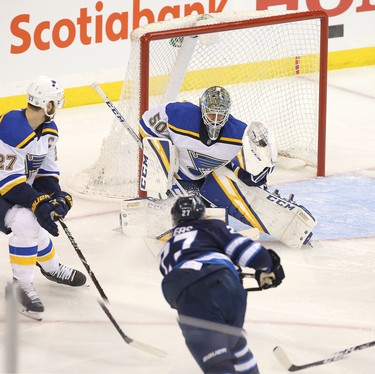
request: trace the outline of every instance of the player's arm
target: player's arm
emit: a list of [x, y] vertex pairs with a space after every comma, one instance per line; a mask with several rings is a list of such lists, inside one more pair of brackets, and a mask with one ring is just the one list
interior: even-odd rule
[[66, 214], [61, 204], [54, 199], [50, 195], [36, 189], [26, 182], [27, 178], [25, 172], [25, 151], [2, 143], [2, 154], [5, 154], [4, 160], [12, 160], [12, 162], [6, 164], [0, 172], [0, 192], [4, 200], [11, 204], [16, 204], [31, 209], [34, 213], [40, 225], [53, 235], [58, 236], [58, 229], [56, 224], [53, 219], [55, 215], [62, 216]]
[[1, 167], [0, 170], [0, 193], [5, 200], [11, 204], [17, 204], [27, 208], [31, 207], [33, 201], [41, 194], [30, 185], [26, 183], [27, 179], [25, 162], [27, 151], [22, 148], [14, 147], [6, 143], [6, 140], [4, 140], [0, 144]]
[[139, 124], [139, 131], [142, 138], [149, 137], [156, 137], [169, 138], [168, 123], [168, 117], [166, 111], [166, 105], [159, 105], [148, 110], [143, 114]]
[[33, 188], [39, 192], [47, 194], [61, 204], [64, 217], [66, 215], [73, 205], [73, 198], [68, 192], [62, 191], [59, 182], [59, 175], [60, 177], [59, 166], [57, 160], [57, 153], [56, 144], [58, 139], [57, 136], [53, 146], [50, 147], [47, 154], [44, 159], [42, 164], [38, 171], [33, 184]]
[[271, 249], [268, 250], [258, 242], [253, 241], [249, 238], [243, 236], [235, 231], [232, 227], [221, 222], [217, 222], [217, 226], [219, 229], [220, 234], [214, 235], [224, 241], [220, 244], [226, 243], [224, 247], [224, 252], [233, 262], [241, 268], [248, 267], [256, 270], [255, 277], [260, 287], [266, 289], [272, 287], [276, 287], [280, 285], [285, 276], [283, 268], [281, 265], [279, 256]]
[[259, 187], [266, 184], [268, 175], [273, 171], [274, 167], [265, 167], [258, 175], [254, 175], [249, 172], [241, 167], [238, 163], [237, 159], [234, 159], [225, 166], [233, 171], [236, 176], [243, 182], [247, 185], [253, 187]]
[[36, 217], [39, 224], [42, 227], [54, 236], [58, 236], [58, 227], [54, 221], [56, 216], [60, 216], [64, 217], [66, 214], [66, 210], [63, 205], [56, 199], [51, 197], [50, 195], [39, 192], [25, 182], [21, 182], [5, 192], [1, 190], [1, 194], [4, 200], [12, 204], [16, 204], [32, 210]]

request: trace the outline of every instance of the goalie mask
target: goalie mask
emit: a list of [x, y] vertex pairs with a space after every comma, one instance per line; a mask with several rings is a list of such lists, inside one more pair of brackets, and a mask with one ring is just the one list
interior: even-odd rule
[[214, 86], [209, 88], [204, 92], [199, 101], [200, 106], [202, 115], [202, 118], [207, 130], [208, 136], [211, 140], [216, 140], [218, 137], [222, 128], [223, 128], [228, 119], [230, 112], [231, 105], [231, 101], [230, 96], [226, 89], [222, 87], [218, 86]]
[[178, 198], [174, 204], [171, 210], [172, 219], [174, 226], [184, 221], [191, 220], [201, 219], [205, 217], [205, 206], [203, 200], [197, 195], [193, 195], [191, 196], [186, 196]]
[[[57, 109], [61, 109], [64, 104], [64, 92], [62, 87], [56, 81], [49, 78], [45, 76], [39, 76], [30, 83], [27, 89], [28, 103], [39, 108], [43, 108], [46, 116], [51, 120], [54, 118]], [[48, 110], [48, 103], [53, 102], [54, 107], [52, 112]]]

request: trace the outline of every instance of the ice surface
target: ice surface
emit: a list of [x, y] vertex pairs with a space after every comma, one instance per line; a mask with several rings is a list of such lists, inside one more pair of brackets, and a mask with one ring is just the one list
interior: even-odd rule
[[[287, 278], [278, 289], [249, 293], [245, 327], [249, 344], [258, 361], [262, 374], [273, 374], [286, 372], [273, 356], [272, 349], [277, 345], [283, 346], [296, 365], [325, 358], [342, 349], [373, 340], [375, 336], [375, 146], [375, 67], [329, 72], [327, 147], [327, 178], [315, 178], [313, 170], [278, 168], [270, 179], [271, 185], [280, 189], [282, 195], [295, 194], [296, 201], [304, 204], [319, 218], [312, 248], [290, 249], [277, 242], [266, 242], [280, 254]], [[133, 348], [124, 342], [97, 303], [98, 292], [91, 281], [89, 287], [72, 289], [48, 282], [40, 273], [36, 274], [35, 285], [46, 309], [43, 322], [36, 322], [19, 315], [18, 370], [23, 373], [122, 373], [133, 374], [156, 373], [191, 374], [200, 372], [185, 345], [176, 321], [176, 313], [165, 303], [160, 290], [161, 277], [155, 257], [159, 246], [155, 241], [126, 237], [113, 229], [118, 226], [119, 201], [93, 199], [73, 193], [75, 203], [66, 223], [109, 299], [111, 311], [125, 333], [135, 340], [155, 346], [168, 352], [167, 358], [159, 359]], [[104, 104], [62, 110], [56, 118], [60, 131], [59, 155], [62, 171], [62, 185], [71, 176], [92, 164], [98, 158], [102, 139], [107, 135], [112, 122], [112, 114]], [[305, 370], [317, 374], [371, 374], [375, 372], [374, 347], [350, 354], [345, 360]], [[0, 371], [5, 371], [5, 357], [6, 351], [4, 286], [11, 278], [6, 235], [0, 235], [3, 249], [0, 254], [0, 336], [2, 343], [0, 354]], [[63, 263], [86, 271], [64, 232], [54, 242]]]

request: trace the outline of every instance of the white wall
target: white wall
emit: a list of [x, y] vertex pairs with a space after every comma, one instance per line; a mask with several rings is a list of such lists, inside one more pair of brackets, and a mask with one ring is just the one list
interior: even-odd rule
[[[89, 84], [94, 80], [101, 82], [121, 81], [124, 77], [128, 58], [130, 44], [129, 37], [131, 30], [142, 24], [155, 20], [183, 16], [195, 8], [195, 13], [219, 11], [273, 9], [294, 9], [303, 10], [324, 8], [330, 15], [330, 25], [344, 24], [344, 38], [329, 39], [329, 51], [344, 50], [375, 46], [375, 0], [193, 0], [171, 0], [167, 1], [141, 0], [69, 0], [50, 2], [43, 0], [1, 0], [0, 13], [1, 36], [0, 41], [0, 97], [22, 94], [31, 77], [40, 74], [50, 75], [60, 80], [65, 87], [75, 87]], [[106, 26], [111, 31], [112, 36], [106, 32]]]

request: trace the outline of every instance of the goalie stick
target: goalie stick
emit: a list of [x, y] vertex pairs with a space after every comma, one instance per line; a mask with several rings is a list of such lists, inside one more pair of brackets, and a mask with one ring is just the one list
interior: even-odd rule
[[345, 358], [351, 353], [355, 351], [369, 348], [375, 346], [375, 341], [370, 342], [351, 347], [334, 353], [331, 357], [324, 359], [305, 364], [301, 365], [296, 365], [292, 363], [286, 354], [283, 348], [279, 346], [276, 346], [273, 351], [276, 357], [283, 367], [287, 370], [292, 372], [302, 370], [307, 368], [312, 367], [318, 366], [337, 361]]
[[[101, 97], [106, 104], [117, 118], [124, 126], [128, 131], [132, 137], [137, 143], [138, 146], [142, 151], [143, 147], [142, 142], [140, 138], [131, 127], [125, 118], [114, 105], [111, 101], [106, 95], [97, 82], [92, 82], [91, 86]], [[176, 186], [177, 192], [179, 189], [183, 195], [187, 196], [188, 194], [178, 181], [174, 177], [173, 182]], [[173, 196], [178, 197], [178, 195], [173, 188], [169, 190]]]
[[126, 120], [106, 95], [97, 82], [93, 82], [91, 85], [101, 97], [106, 104], [117, 118], [124, 126], [129, 132], [132, 137], [137, 143], [140, 149], [142, 149], [142, 141], [130, 126]]
[[109, 300], [91, 269], [83, 254], [77, 244], [73, 236], [65, 223], [61, 217], [57, 217], [57, 219], [61, 225], [64, 231], [84, 266], [88, 274], [92, 280], [96, 287], [102, 299], [97, 301], [107, 316], [114, 326], [125, 342], [133, 347], [144, 351], [158, 357], [166, 357], [167, 353], [159, 349], [143, 343], [135, 341], [124, 333], [110, 312], [104, 301], [109, 303]]

